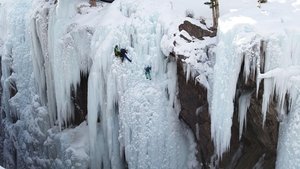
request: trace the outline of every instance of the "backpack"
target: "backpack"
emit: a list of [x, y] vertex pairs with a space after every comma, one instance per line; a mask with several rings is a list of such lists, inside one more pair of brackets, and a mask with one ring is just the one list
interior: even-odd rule
[[118, 46], [115, 46], [114, 51], [114, 53], [116, 57], [120, 57], [121, 55], [121, 53], [119, 49], [118, 50]]

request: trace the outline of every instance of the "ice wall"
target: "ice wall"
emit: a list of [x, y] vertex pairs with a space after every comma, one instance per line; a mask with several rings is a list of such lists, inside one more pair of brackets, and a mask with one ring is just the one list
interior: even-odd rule
[[[193, 168], [198, 166], [195, 157], [195, 147], [192, 136], [177, 118], [178, 110], [176, 97], [176, 64], [167, 62], [167, 58], [160, 52], [160, 41], [166, 28], [162, 24], [165, 20], [159, 17], [159, 13], [142, 11], [150, 4], [143, 4], [139, 7], [132, 1], [115, 3], [110, 6], [104, 5], [96, 9], [90, 9], [87, 4], [79, 1], [59, 1], [55, 6], [51, 0], [47, 3], [37, 0], [31, 8], [35, 9], [29, 22], [33, 70], [40, 97], [36, 96], [42, 107], [47, 105], [48, 115], [47, 124], [53, 127], [46, 135], [45, 148], [50, 160], [45, 160], [43, 166], [59, 168], [72, 166], [74, 161], [79, 157], [78, 152], [82, 150], [83, 155], [80, 164], [87, 165], [86, 161], [91, 160], [90, 168], [96, 168], [100, 166], [106, 168], [124, 168], [126, 164], [131, 168], [181, 168]], [[89, 131], [88, 135], [82, 132], [84, 125], [71, 131], [63, 130], [68, 124], [74, 115], [71, 94], [72, 87], [76, 92], [76, 86], [80, 82], [80, 73], [89, 74], [88, 85], [88, 125]], [[134, 60], [131, 64], [126, 61], [122, 63], [113, 54], [113, 48], [115, 44], [129, 49], [129, 57]], [[90, 145], [87, 150], [85, 140], [81, 141], [80, 147], [72, 143], [73, 135], [90, 138]], [[143, 71], [145, 65], [152, 65], [152, 81], [145, 80]], [[88, 151], [91, 153], [89, 158], [85, 155]], [[71, 158], [71, 160], [61, 160], [65, 158]], [[118, 23], [114, 20], [123, 20]], [[57, 124], [61, 130], [56, 129]]]
[[76, 7], [74, 1], [58, 1], [57, 7], [50, 10], [49, 24], [48, 33], [48, 45], [50, 64], [53, 77], [53, 82], [51, 82], [51, 78], [46, 81], [54, 84], [54, 91], [50, 92], [52, 93], [54, 92], [55, 102], [51, 104], [56, 106], [56, 112], [50, 112], [54, 114], [57, 112], [57, 116], [59, 124], [59, 126], [65, 125], [68, 126], [69, 120], [73, 118], [74, 114], [74, 110], [73, 106], [71, 102], [71, 85], [76, 89], [76, 85], [80, 82], [80, 73], [87, 73], [89, 66], [89, 45], [91, 37], [91, 33], [84, 26], [83, 28], [77, 27], [77, 22], [72, 22], [71, 18], [76, 15]]
[[71, 93], [73, 89], [76, 92], [77, 85], [80, 81], [80, 74], [84, 74], [87, 75], [91, 64], [90, 53], [90, 44], [93, 32], [93, 30], [90, 26], [90, 24], [79, 26], [78, 21], [72, 20], [77, 14], [79, 6], [76, 6], [79, 1], [71, 3], [67, 1], [62, 1], [55, 5], [53, 3], [42, 3], [38, 4], [32, 19], [31, 24], [32, 49], [33, 53], [34, 72], [38, 82], [37, 84], [39, 89], [43, 104], [48, 106], [51, 117], [51, 123], [53, 126], [56, 119], [60, 127], [67, 127], [74, 117], [74, 108], [71, 99]]
[[[278, 169], [285, 168], [291, 169], [298, 168], [300, 167], [299, 161], [300, 157], [299, 152], [299, 146], [298, 141], [300, 138], [299, 131], [300, 133], [299, 121], [300, 123], [300, 114], [299, 107], [300, 103], [299, 96], [299, 89], [297, 86], [297, 89], [290, 90], [292, 95], [293, 100], [292, 101], [290, 110], [287, 118], [283, 119], [282, 123], [281, 124], [279, 132], [278, 149], [277, 151], [278, 153], [276, 164], [276, 168]], [[293, 83], [297, 83], [298, 87], [299, 85], [299, 80], [295, 80], [297, 81], [293, 81]], [[299, 78], [299, 73], [298, 76]]]
[[[96, 29], [92, 42], [92, 50], [93, 64], [91, 68], [89, 79], [88, 108], [89, 112], [88, 117], [91, 141], [92, 157], [92, 168], [101, 165], [105, 168], [123, 168], [125, 160], [129, 168], [192, 168], [197, 166], [195, 159], [193, 150], [195, 145], [192, 141], [192, 137], [184, 127], [180, 123], [176, 116], [176, 102], [175, 98], [176, 86], [174, 83], [176, 80], [176, 63], [167, 63], [167, 60], [160, 50], [160, 41], [163, 35], [163, 28], [156, 13], [143, 13], [143, 8], [127, 2], [119, 4], [113, 4], [110, 8], [110, 12], [105, 14], [122, 21], [117, 24], [110, 22], [104, 22]], [[126, 47], [129, 51], [128, 56], [134, 61], [131, 63], [126, 60], [122, 63], [120, 59], [115, 57], [113, 53], [113, 47], [117, 44], [122, 47]], [[143, 70], [146, 65], [152, 65], [152, 81], [145, 79]], [[96, 121], [99, 119], [100, 123]]]
[[[8, 159], [5, 163], [5, 167], [12, 168], [18, 165], [23, 165], [27, 168], [89, 168], [127, 168], [175, 168], [182, 169], [199, 167], [195, 157], [195, 144], [188, 128], [182, 124], [177, 117], [179, 110], [178, 102], [176, 98], [176, 63], [162, 54], [160, 47], [162, 37], [168, 30], [173, 21], [171, 17], [176, 16], [177, 12], [174, 8], [178, 6], [168, 2], [153, 1], [149, 2], [129, 0], [113, 3], [109, 5], [103, 3], [96, 8], [90, 8], [87, 2], [80, 0], [61, 0], [57, 2], [40, 0], [32, 1], [28, 0], [9, 2], [5, 0], [0, 0], [1, 35], [0, 42], [2, 61], [2, 76], [1, 80], [4, 91], [2, 98], [3, 107], [8, 117], [15, 113], [16, 119], [4, 118], [10, 122], [5, 127], [9, 134], [4, 142], [8, 145], [5, 151]], [[75, 128], [68, 128], [74, 114], [71, 92], [76, 90], [81, 74], [89, 74], [88, 85], [88, 120]], [[126, 60], [122, 63], [113, 53], [113, 48], [116, 44], [128, 49], [128, 57], [132, 59], [132, 64]], [[144, 78], [144, 68], [147, 64], [152, 66], [151, 81]], [[15, 83], [18, 91], [14, 97], [9, 92], [9, 88], [14, 86], [10, 83]], [[166, 6], [153, 10], [152, 6]]]
[[[85, 131], [86, 124], [74, 129], [70, 129], [62, 134], [57, 127], [53, 127], [56, 117], [51, 116], [51, 112], [55, 115], [48, 104], [51, 99], [55, 101], [51, 94], [55, 94], [51, 89], [52, 82], [50, 69], [52, 70], [50, 63], [48, 52], [48, 17], [49, 9], [53, 3], [52, 1], [46, 2], [42, 0], [33, 1], [29, 0], [21, 1], [22, 0], [12, 1], [1, 0], [0, 3], [0, 45], [1, 67], [1, 85], [3, 88], [3, 93], [1, 93], [1, 125], [2, 131], [0, 135], [1, 143], [1, 153], [3, 153], [3, 160], [1, 157], [1, 164], [7, 168], [66, 168], [72, 166], [76, 168], [84, 168], [89, 165], [88, 146], [84, 147], [83, 145], [88, 145], [88, 132]], [[75, 141], [73, 137], [77, 137]], [[51, 131], [49, 130], [52, 125]]]
[[54, 93], [53, 72], [51, 71], [51, 67], [48, 49], [48, 17], [51, 5], [49, 3], [45, 3], [41, 1], [37, 1], [32, 5], [36, 7], [35, 8], [32, 13], [30, 24], [31, 38], [31, 48], [32, 54], [33, 68], [37, 85], [39, 90], [39, 95], [41, 99], [41, 103], [48, 108], [50, 117], [50, 124], [53, 125], [56, 118], [56, 106]]
[[0, 15], [1, 25], [0, 30], [1, 34], [0, 38], [1, 46], [0, 50], [2, 75], [1, 78], [1, 85], [3, 88], [3, 93], [1, 93], [1, 127], [3, 132], [0, 136], [3, 144], [3, 149], [1, 149], [1, 153], [3, 153], [3, 158], [1, 162], [5, 168], [16, 168], [19, 166], [23, 166], [27, 168], [40, 165], [45, 158], [43, 151], [37, 152], [36, 149], [42, 149], [45, 138], [44, 133], [49, 124], [47, 114], [45, 114], [45, 109], [39, 105], [39, 97], [35, 93], [34, 81], [32, 71], [33, 71], [32, 62], [30, 54], [30, 39], [29, 30], [27, 26], [29, 18], [28, 14], [31, 6], [31, 1], [0, 1]]

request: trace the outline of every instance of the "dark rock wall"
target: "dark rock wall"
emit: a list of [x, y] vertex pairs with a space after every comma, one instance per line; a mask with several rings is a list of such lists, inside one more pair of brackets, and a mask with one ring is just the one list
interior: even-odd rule
[[[197, 153], [197, 158], [202, 164], [207, 169], [211, 157], [213, 153], [213, 145], [211, 140], [210, 127], [210, 118], [208, 110], [207, 92], [206, 89], [198, 84], [195, 84], [195, 80], [191, 79], [186, 82], [186, 78], [183, 67], [183, 64], [178, 58], [177, 63], [177, 72], [178, 78], [179, 94], [178, 96], [180, 100], [181, 106], [181, 111], [178, 117], [187, 124], [192, 130], [196, 139], [197, 145], [198, 155]], [[198, 124], [198, 129], [196, 128]]]
[[[212, 158], [214, 151], [213, 145], [211, 140], [210, 127], [210, 120], [207, 97], [207, 92], [205, 88], [191, 79], [186, 82], [186, 78], [183, 67], [183, 63], [178, 59], [177, 63], [178, 65], [178, 77], [179, 93], [178, 95], [181, 105], [180, 119], [186, 123], [190, 127], [194, 134], [198, 151], [197, 158], [204, 168], [210, 168], [209, 164], [217, 167], [215, 168], [221, 168], [252, 169], [260, 160], [262, 163], [262, 168], [269, 169], [275, 168], [276, 154], [278, 134], [278, 128], [279, 124], [277, 120], [277, 114], [274, 103], [271, 103], [269, 111], [267, 112], [267, 116], [264, 128], [262, 126], [262, 120], [263, 122], [261, 111], [262, 96], [263, 88], [260, 89], [258, 97], [256, 99], [256, 93], [253, 92], [249, 109], [248, 108], [246, 130], [244, 130], [241, 140], [239, 140], [239, 133], [238, 110], [237, 103], [236, 105], [233, 120], [232, 133], [230, 149], [228, 152], [224, 153], [223, 158], [219, 160]], [[250, 81], [248, 84], [244, 84], [244, 80], [241, 75], [237, 85], [237, 100], [240, 95], [246, 92], [256, 91], [256, 86], [254, 81]]]
[[75, 91], [73, 87], [72, 89], [71, 98], [72, 98], [74, 109], [74, 114], [75, 116], [72, 122], [72, 124], [77, 126], [78, 125], [82, 123], [82, 122], [86, 120], [87, 110], [87, 105], [88, 81], [88, 75], [82, 74], [81, 73], [80, 80], [80, 84], [77, 85], [76, 92]]
[[180, 25], [179, 26], [179, 31], [180, 31], [184, 30], [190, 34], [190, 36], [192, 36], [198, 39], [203, 40], [205, 39], [202, 37], [212, 37], [216, 36], [215, 32], [211, 31], [212, 30], [205, 29], [193, 24], [192, 23], [188, 21], [184, 21], [184, 23]]
[[[269, 169], [275, 168], [276, 156], [277, 145], [278, 137], [278, 130], [279, 124], [277, 118], [277, 113], [274, 102], [271, 103], [269, 109], [267, 113], [266, 121], [263, 128], [263, 117], [261, 112], [262, 104], [262, 99], [263, 89], [261, 85], [257, 98], [255, 93], [256, 89], [256, 83], [254, 80], [250, 80], [247, 84], [243, 83], [245, 82], [241, 72], [240, 74], [237, 86], [236, 103], [239, 96], [248, 92], [252, 92], [250, 106], [247, 112], [247, 118], [246, 129], [244, 129], [243, 134], [240, 141], [239, 138], [239, 130], [238, 111], [238, 107], [235, 102], [235, 110], [233, 119], [232, 134], [230, 152], [225, 153], [224, 157], [221, 161], [220, 168], [252, 169], [260, 160], [262, 168]], [[238, 152], [240, 154], [237, 156]]]

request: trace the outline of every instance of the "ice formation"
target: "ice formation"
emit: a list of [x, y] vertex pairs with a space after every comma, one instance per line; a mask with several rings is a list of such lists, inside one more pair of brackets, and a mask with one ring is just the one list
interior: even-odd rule
[[[80, 0], [73, 1], [69, 0], [55, 2], [42, 0], [34, 1], [27, 0], [11, 2], [0, 0], [1, 33], [0, 42], [2, 61], [2, 77], [1, 81], [5, 92], [2, 96], [4, 110], [8, 117], [17, 112], [17, 124], [8, 124], [6, 129], [13, 125], [25, 134], [11, 139], [5, 138], [6, 143], [15, 149], [6, 150], [7, 157], [11, 155], [21, 147], [24, 154], [30, 155], [22, 163], [13, 158], [4, 164], [8, 167], [21, 164], [25, 166], [41, 166], [45, 168], [66, 168], [70, 167], [81, 168], [87, 167], [96, 168], [125, 168], [126, 164], [130, 168], [194, 168], [198, 166], [195, 156], [195, 143], [189, 129], [182, 125], [177, 117], [179, 110], [176, 94], [177, 89], [176, 80], [176, 63], [168, 60], [161, 50], [161, 39], [173, 23], [174, 12], [184, 16], [184, 9], [175, 2], [160, 3], [159, 1], [147, 2], [140, 2], [129, 0], [110, 4], [100, 3], [98, 8], [90, 8], [87, 2]], [[72, 89], [76, 92], [76, 88], [80, 81], [80, 74], [88, 75], [88, 114], [87, 121], [75, 128], [69, 128], [74, 114], [74, 109], [71, 97]], [[133, 60], [132, 64], [126, 61], [122, 63], [113, 53], [113, 48], [116, 44], [129, 50], [128, 56]], [[143, 70], [145, 65], [152, 65], [152, 81], [145, 79]], [[34, 154], [35, 148], [25, 148], [37, 139], [36, 144], [42, 151]], [[16, 96], [10, 95], [9, 91], [16, 83], [18, 92]], [[17, 138], [21, 143], [25, 138], [26, 144], [12, 146]], [[155, 10], [148, 8], [159, 4], [163, 7]], [[31, 132], [38, 134], [31, 136], [28, 128], [36, 130]], [[15, 129], [9, 135], [14, 135]]]
[[239, 102], [239, 137], [241, 140], [241, 137], [243, 132], [244, 126], [246, 129], [247, 115], [247, 111], [250, 105], [250, 103], [252, 92], [248, 92], [250, 93], [245, 94], [241, 96], [240, 96], [239, 100], [238, 104]]
[[[244, 76], [247, 82], [250, 76], [257, 78], [257, 90], [258, 92], [260, 82], [263, 82], [263, 92], [262, 115], [264, 124], [270, 101], [275, 99], [278, 106], [278, 114], [279, 120], [283, 120], [281, 126], [278, 147], [277, 168], [298, 168], [298, 162], [292, 162], [286, 159], [299, 159], [297, 152], [297, 146], [294, 139], [289, 139], [292, 137], [298, 137], [298, 128], [296, 124], [298, 120], [298, 114], [297, 109], [298, 105], [299, 85], [299, 45], [297, 41], [299, 38], [299, 32], [295, 27], [296, 23], [292, 22], [288, 18], [300, 16], [298, 12], [294, 9], [298, 7], [288, 4], [282, 4], [287, 9], [292, 10], [293, 14], [281, 15], [286, 17], [280, 21], [269, 19], [278, 17], [276, 13], [268, 13], [270, 9], [277, 7], [278, 3], [274, 1], [266, 11], [246, 13], [248, 10], [241, 12], [238, 18], [233, 12], [221, 18], [218, 32], [219, 41], [217, 46], [216, 59], [216, 64], [214, 68], [213, 90], [212, 88], [213, 96], [211, 104], [211, 131], [217, 154], [221, 156], [229, 147], [231, 132], [233, 109], [233, 102], [235, 98], [236, 84], [242, 63], [244, 63]], [[250, 96], [243, 95], [239, 100], [240, 105], [239, 108], [240, 134], [242, 134], [243, 127], [243, 123], [249, 102]], [[276, 24], [276, 29], [267, 29], [275, 26]]]
[[299, 147], [297, 146], [296, 141], [299, 136], [299, 126], [298, 128], [299, 118], [299, 90], [300, 66], [299, 68], [300, 61], [299, 57], [300, 51], [300, 45], [296, 42], [300, 37], [300, 32], [292, 29], [287, 29], [285, 33], [275, 38], [270, 38], [267, 44], [265, 64], [265, 73], [258, 76], [258, 78], [264, 79], [264, 86], [263, 107], [262, 112], [265, 120], [265, 112], [268, 106], [269, 101], [274, 96], [277, 102], [278, 108], [278, 119], [281, 121], [278, 144], [278, 155], [276, 164], [276, 168], [300, 168], [299, 164], [296, 160], [300, 159], [299, 153], [297, 153]]
[[[35, 152], [35, 148], [42, 149], [42, 143], [45, 138], [43, 129], [46, 129], [48, 125], [47, 118], [44, 107], [40, 106], [38, 102], [38, 97], [35, 93], [35, 89], [33, 84], [32, 63], [30, 52], [30, 38], [28, 26], [29, 17], [28, 15], [31, 5], [31, 1], [6, 2], [0, 1], [0, 13], [1, 29], [0, 33], [1, 43], [1, 69], [2, 74], [1, 79], [1, 84], [3, 91], [1, 101], [2, 112], [1, 115], [1, 129], [3, 126], [3, 133], [1, 133], [1, 142], [4, 146], [2, 150], [4, 159], [3, 163], [6, 168], [12, 168], [17, 167], [16, 160], [20, 166], [26, 163], [28, 167], [39, 164], [45, 157], [42, 152]], [[36, 156], [28, 157], [24, 154], [35, 153]], [[25, 127], [28, 131], [24, 131]], [[32, 135], [28, 133], [34, 133]]]
[[[242, 22], [239, 25], [237, 20], [234, 21], [238, 28], [230, 30], [222, 30], [224, 24], [225, 27], [231, 23], [224, 23], [220, 21], [219, 35], [219, 40], [216, 53], [216, 62], [214, 67], [213, 80], [212, 98], [211, 107], [211, 128], [212, 138], [214, 142], [217, 154], [221, 156], [229, 147], [231, 135], [232, 118], [234, 109], [234, 102], [237, 82], [239, 74], [244, 57], [244, 53], [247, 53], [248, 44], [250, 48], [252, 44], [255, 43], [255, 37], [250, 27], [246, 25]], [[249, 71], [245, 71], [247, 76], [249, 75]], [[239, 21], [243, 21], [246, 19], [239, 19]], [[244, 119], [240, 119], [240, 121], [244, 121]], [[243, 118], [247, 116], [242, 115]]]
[[[192, 134], [178, 121], [179, 106], [176, 96], [176, 62], [166, 58], [171, 52], [187, 56], [185, 60], [187, 79], [194, 78], [207, 89], [212, 96], [210, 100], [211, 120], [211, 131], [216, 153], [220, 157], [229, 147], [237, 80], [243, 63], [245, 82], [256, 78], [258, 86], [261, 81], [264, 86], [262, 109], [263, 122], [265, 121], [269, 103], [275, 98], [278, 103], [279, 118], [282, 122], [278, 147], [277, 168], [300, 168], [298, 142], [300, 134], [299, 124], [300, 48], [298, 43], [300, 34], [295, 23], [290, 18], [299, 16], [299, 3], [279, 4], [274, 0], [269, 7], [262, 10], [239, 10], [222, 6], [224, 16], [220, 18], [220, 22], [217, 39], [205, 40], [206, 44], [197, 41], [187, 44], [180, 41], [177, 36], [173, 37], [186, 11], [193, 11], [195, 15], [199, 15], [197, 7], [204, 2], [173, 0], [161, 2], [156, 0], [150, 2], [133, 0], [116, 1], [111, 4], [99, 3], [98, 8], [91, 8], [85, 0], [59, 0], [56, 5], [52, 0], [46, 2], [42, 0], [18, 0], [14, 1], [0, 0], [0, 31], [1, 83], [3, 90], [1, 101], [2, 110], [1, 117], [6, 135], [0, 140], [7, 146], [0, 147], [7, 158], [4, 163], [7, 168], [14, 168], [17, 164], [32, 168], [36, 166], [47, 168], [87, 167], [96, 168], [100, 166], [104, 168], [134, 168], [195, 168], [199, 167], [195, 159], [195, 145]], [[68, 128], [74, 115], [74, 109], [71, 94], [80, 82], [81, 74], [88, 75], [88, 120], [75, 128]], [[250, 102], [251, 92], [239, 97], [239, 109], [240, 135], [242, 135]], [[113, 56], [113, 48], [116, 44], [129, 50], [128, 55], [134, 62], [122, 62]], [[146, 65], [152, 65], [152, 81], [145, 79], [143, 70]], [[207, 54], [202, 52], [212, 53], [216, 50], [214, 70]], [[282, 6], [287, 8], [281, 15], [269, 12]], [[186, 31], [179, 32], [191, 39]], [[174, 39], [178, 43], [175, 49], [173, 43]], [[245, 2], [247, 8], [253, 4]], [[218, 40], [217, 48], [213, 47]], [[235, 5], [242, 5], [236, 1]], [[269, 33], [270, 28], [275, 31]]]
[[[91, 100], [88, 104], [89, 113], [88, 117], [92, 149], [96, 150], [100, 147], [105, 147], [106, 150], [91, 156], [97, 159], [92, 166], [98, 166], [102, 163], [105, 168], [120, 168], [125, 165], [122, 158], [126, 158], [129, 168], [191, 168], [196, 167], [193, 155], [189, 153], [191, 142], [186, 137], [182, 128], [176, 116], [175, 101], [176, 83], [176, 63], [167, 63], [167, 60], [160, 50], [160, 41], [163, 35], [163, 26], [159, 23], [156, 15], [145, 15], [140, 7], [131, 6], [129, 3], [123, 3], [117, 17], [121, 17], [123, 21], [117, 25], [113, 25], [105, 22], [95, 32], [92, 42], [93, 64], [91, 68], [89, 79], [89, 90], [88, 99]], [[114, 57], [113, 48], [116, 43], [123, 47], [127, 47], [129, 51], [129, 57], [134, 61], [130, 63], [125, 60], [122, 64], [119, 59]], [[145, 79], [143, 70], [145, 65], [152, 65], [152, 81]], [[99, 124], [96, 117], [100, 118], [100, 127], [95, 127]], [[101, 133], [102, 137], [97, 137], [97, 133]], [[191, 134], [187, 137], [191, 138]]]

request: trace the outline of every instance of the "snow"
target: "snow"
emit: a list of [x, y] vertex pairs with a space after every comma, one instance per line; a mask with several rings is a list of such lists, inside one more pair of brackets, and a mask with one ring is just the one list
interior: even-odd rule
[[[82, 168], [87, 167], [122, 168], [126, 165], [130, 168], [195, 168], [199, 167], [195, 157], [196, 147], [192, 133], [177, 119], [180, 109], [179, 102], [176, 97], [177, 92], [176, 61], [168, 56], [172, 53], [184, 62], [187, 81], [193, 78], [208, 90], [211, 118], [211, 132], [216, 155], [220, 157], [229, 149], [231, 134], [232, 118], [236, 96], [236, 84], [241, 70], [246, 82], [257, 77], [257, 89], [262, 81], [264, 86], [262, 109], [263, 123], [270, 104], [275, 96], [278, 105], [279, 117], [281, 121], [276, 168], [299, 168], [299, 125], [300, 53], [298, 42], [300, 38], [299, 25], [294, 18], [299, 18], [300, 0], [270, 0], [258, 9], [256, 0], [233, 0], [229, 3], [220, 1], [220, 17], [217, 38], [205, 37], [203, 42], [183, 31], [179, 32], [177, 27], [185, 20], [203, 28], [212, 26], [209, 7], [202, 5], [206, 0], [193, 0], [143, 1], [133, 0], [115, 1], [110, 4], [98, 2], [98, 7], [90, 8], [86, 1], [80, 0], [48, 1], [18, 0], [14, 1], [0, 0], [0, 48], [2, 76], [1, 83], [3, 90], [1, 101], [3, 110], [7, 119], [2, 119], [7, 134], [4, 138], [5, 147], [3, 151], [7, 158], [5, 162], [6, 168], [13, 168], [17, 165], [23, 165], [30, 169], [40, 165], [44, 168]], [[87, 121], [72, 129], [70, 122], [74, 115], [74, 111], [71, 94], [80, 82], [80, 74], [88, 74], [88, 112]], [[238, 97], [239, 107], [240, 139], [245, 125], [252, 92]], [[113, 55], [113, 48], [116, 44], [129, 50], [128, 55], [134, 62], [121, 61]], [[151, 81], [146, 79], [143, 72], [145, 65], [152, 65]], [[9, 91], [15, 83], [18, 91], [14, 97]], [[199, 19], [205, 19], [207, 25], [200, 24]], [[185, 17], [186, 13], [194, 14], [194, 18]], [[13, 155], [16, 151], [19, 159], [18, 163]], [[260, 53], [263, 48], [265, 52], [264, 59]], [[35, 149], [44, 150], [37, 153]], [[243, 62], [244, 69], [240, 70]], [[189, 40], [184, 40], [181, 35]]]
[[[161, 41], [161, 45], [162, 51], [164, 55], [168, 55], [171, 53], [175, 54], [176, 57], [182, 60], [184, 69], [186, 76], [186, 82], [190, 79], [194, 79], [208, 90], [210, 90], [211, 86], [211, 79], [213, 70], [214, 60], [214, 54], [216, 39], [212, 38], [204, 37], [205, 40], [203, 41], [191, 36], [184, 30], [181, 31], [177, 30], [169, 30], [163, 37]], [[179, 21], [179, 24], [181, 24], [185, 21], [188, 21], [195, 25], [200, 27], [203, 29], [207, 29], [207, 26], [210, 22], [206, 20], [206, 25], [201, 24], [199, 18], [188, 18], [186, 17]], [[183, 36], [187, 39], [184, 39], [180, 36]]]
[[90, 151], [89, 146], [89, 136], [87, 123], [85, 121], [75, 128], [69, 129], [63, 130], [65, 131], [60, 132], [57, 127], [52, 128], [48, 130], [49, 136], [43, 145], [50, 147], [50, 154], [55, 154], [55, 151], [57, 151], [56, 157], [50, 157], [52, 158], [56, 158], [52, 161], [51, 168], [59, 168], [70, 167], [72, 166], [76, 168], [84, 168], [89, 165], [90, 158], [89, 151]]

